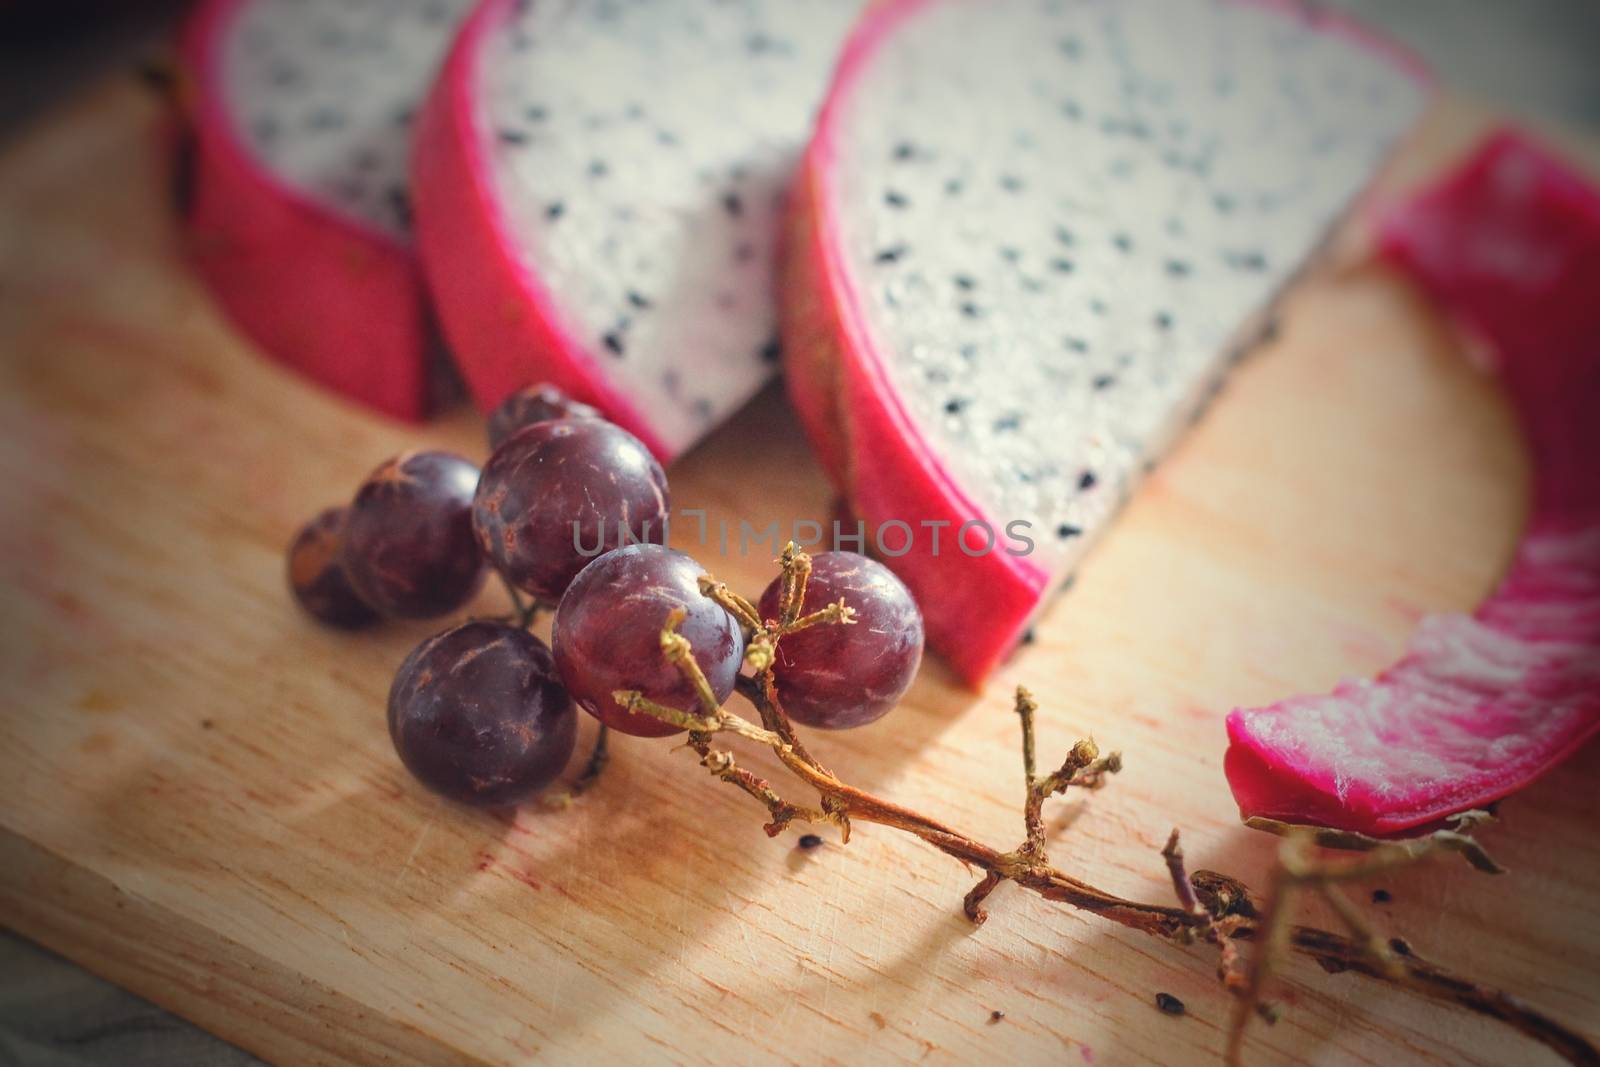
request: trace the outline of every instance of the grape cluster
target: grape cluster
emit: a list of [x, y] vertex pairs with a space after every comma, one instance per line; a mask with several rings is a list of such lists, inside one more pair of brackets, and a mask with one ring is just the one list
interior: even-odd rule
[[353, 630], [386, 619], [430, 619], [454, 613], [476, 597], [489, 570], [497, 572], [520, 606], [522, 593], [555, 610], [550, 647], [527, 630], [531, 617], [468, 620], [428, 638], [408, 656], [393, 679], [388, 702], [389, 733], [404, 766], [426, 786], [457, 801], [493, 807], [521, 802], [552, 784], [573, 754], [578, 706], [607, 728], [643, 737], [667, 736], [680, 728], [619, 704], [612, 694], [625, 689], [660, 707], [701, 714], [697, 689], [663, 653], [661, 632], [671, 619], [718, 703], [731, 697], [757, 623], [776, 649], [771, 668], [783, 700], [797, 722], [830, 729], [863, 725], [890, 711], [915, 676], [923, 645], [923, 621], [908, 591], [884, 566], [857, 554], [834, 552], [816, 556], [802, 604], [789, 614], [803, 616], [845, 599], [858, 625], [795, 627], [780, 616], [780, 582], [766, 590], [757, 620], [702, 592], [703, 566], [665, 544], [670, 500], [664, 471], [640, 440], [552, 386], [542, 384], [507, 397], [489, 418], [490, 458], [481, 470], [460, 456], [434, 451], [407, 453], [383, 464], [362, 483], [348, 506], [324, 510], [297, 533], [288, 551], [288, 583], [303, 609], [325, 624]]

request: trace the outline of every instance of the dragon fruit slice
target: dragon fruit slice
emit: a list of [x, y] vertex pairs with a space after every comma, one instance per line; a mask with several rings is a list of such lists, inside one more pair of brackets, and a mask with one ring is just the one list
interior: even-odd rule
[[269, 354], [323, 383], [393, 416], [418, 419], [429, 407], [435, 345], [422, 279], [411, 245], [406, 169], [412, 115], [469, 4], [466, 0], [206, 0], [189, 21], [183, 44], [194, 151], [193, 200], [188, 219], [197, 266], [233, 320]]
[[868, 530], [885, 529], [880, 548], [925, 609], [929, 640], [969, 682], [980, 681], [1017, 642], [1049, 592], [1062, 586], [1144, 471], [1200, 410], [1261, 311], [1297, 270], [1427, 103], [1415, 66], [1326, 14], [1215, 0], [1023, 0], [978, 5], [952, 0], [899, 0], [877, 7], [850, 43], [806, 160], [792, 235], [785, 324], [791, 394], [821, 454]]
[[548, 381], [601, 408], [665, 458], [682, 451], [750, 397], [778, 368], [770, 266], [784, 194], [840, 43], [860, 6], [859, 0], [679, 0], [673, 3], [532, 4], [484, 0], [463, 30], [422, 116], [413, 172], [422, 258], [452, 350], [478, 400], [487, 407], [532, 381]]
[[1473, 616], [1435, 616], [1424, 621], [1405, 658], [1373, 680], [1347, 683], [1327, 695], [1299, 697], [1229, 716], [1226, 773], [1242, 813], [1375, 833], [1402, 831], [1498, 799], [1538, 777], [1600, 729], [1600, 298], [1600, 192], [1518, 134], [1506, 132], [1491, 138], [1458, 172], [1389, 216], [1382, 232], [1382, 250], [1447, 311], [1488, 342], [1527, 437], [1536, 470], [1532, 515], [1510, 572]]

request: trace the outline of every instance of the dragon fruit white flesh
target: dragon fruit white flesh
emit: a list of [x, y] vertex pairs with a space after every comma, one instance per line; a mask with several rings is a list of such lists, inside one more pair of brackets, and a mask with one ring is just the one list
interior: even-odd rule
[[465, 26], [425, 111], [414, 156], [413, 177], [422, 258], [452, 350], [478, 400], [487, 406], [531, 381], [549, 381], [598, 406], [666, 458], [683, 450], [750, 397], [778, 368], [771, 276], [784, 194], [841, 42], [860, 7], [859, 0], [763, 0], [561, 4], [485, 0]]
[[1474, 614], [1425, 619], [1403, 660], [1374, 679], [1344, 684], [1330, 694], [1296, 697], [1266, 708], [1237, 710], [1229, 717], [1226, 771], [1242, 813], [1375, 833], [1400, 832], [1497, 799], [1532, 781], [1600, 729], [1600, 286], [1600, 191], [1518, 134], [1504, 132], [1490, 139], [1460, 170], [1385, 218], [1382, 250], [1447, 312], [1487, 342], [1527, 438], [1536, 474], [1532, 515], [1508, 575]]
[[850, 42], [805, 163], [791, 243], [784, 323], [791, 394], [825, 461], [869, 531], [897, 520], [913, 530], [888, 533], [883, 552], [926, 610], [929, 641], [970, 681], [981, 680], [1015, 644], [1049, 592], [1062, 586], [1139, 478], [1213, 393], [1256, 316], [1294, 275], [1426, 105], [1424, 81], [1408, 61], [1344, 23], [1307, 9], [1225, 0], [894, 0], [875, 7]]
[[194, 148], [193, 201], [188, 218], [197, 265], [235, 322], [271, 355], [322, 382], [393, 415], [416, 418], [429, 408], [434, 345], [423, 282], [411, 248], [407, 163], [413, 114], [470, 2], [463, 0], [206, 0], [192, 17], [183, 42]]

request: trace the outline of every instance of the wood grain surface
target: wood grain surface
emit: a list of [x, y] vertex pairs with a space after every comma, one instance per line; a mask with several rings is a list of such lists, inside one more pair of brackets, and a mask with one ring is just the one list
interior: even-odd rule
[[[443, 446], [481, 457], [481, 420], [465, 411], [418, 431], [353, 411], [258, 358], [228, 327], [183, 267], [157, 141], [158, 107], [133, 86], [111, 86], [37, 127], [0, 160], [0, 909], [12, 927], [260, 1054], [285, 1062], [1216, 1063], [1228, 1010], [1208, 951], [1177, 949], [1002, 886], [980, 931], [958, 913], [973, 875], [925, 846], [873, 826], [809, 852], [764, 836], [750, 800], [712, 781], [676, 743], [621, 738], [602, 784], [564, 811], [533, 805], [500, 817], [456, 808], [415, 786], [391, 752], [382, 711], [391, 670], [431, 626], [398, 624], [357, 638], [325, 632], [298, 615], [285, 592], [282, 550], [300, 519], [347, 496], [364, 472], [402, 447]], [[1144, 488], [1029, 647], [977, 695], [930, 661], [903, 708], [874, 726], [813, 744], [834, 771], [1006, 848], [1020, 840], [1021, 771], [1010, 687], [1024, 681], [1041, 696], [1041, 752], [1057, 754], [1082, 734], [1125, 753], [1126, 769], [1106, 790], [1049, 808], [1056, 863], [1111, 890], [1158, 900], [1170, 894], [1157, 850], [1177, 824], [1192, 862], [1260, 881], [1275, 842], [1240, 828], [1221, 770], [1225, 712], [1382, 667], [1425, 611], [1468, 607], [1491, 586], [1517, 538], [1528, 472], [1507, 408], [1404, 286], [1344, 256], [1290, 294], [1281, 337], [1243, 367], [1218, 405]], [[1509, 803], [1485, 840], [1512, 872], [1494, 879], [1445, 862], [1386, 879], [1394, 903], [1369, 909], [1380, 928], [1593, 1032], [1600, 1017], [1600, 747], [1594, 746]], [[1253, 1063], [1550, 1063], [1546, 1051], [1483, 1020], [1298, 962], [1284, 976], [1285, 1018], [1250, 1039]], [[831, 495], [775, 390], [670, 471], [676, 504], [734, 522], [828, 518]], [[697, 547], [680, 525], [680, 544], [749, 595], [773, 574], [769, 553]], [[1464, 127], [1443, 123], [1399, 170], [1418, 174], [1460, 146]], [[1156, 1011], [1158, 990], [1186, 1002], [1182, 1018]], [[475, 610], [504, 606], [491, 590]]]

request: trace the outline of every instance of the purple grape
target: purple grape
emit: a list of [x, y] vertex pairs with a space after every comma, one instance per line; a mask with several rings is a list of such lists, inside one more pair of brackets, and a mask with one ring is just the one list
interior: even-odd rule
[[593, 557], [626, 543], [663, 543], [669, 514], [667, 479], [660, 466], [639, 439], [609, 422], [586, 419], [562, 419], [537, 423], [518, 432], [492, 455], [481, 476], [473, 506], [473, 523], [483, 552], [512, 585], [545, 600], [555, 601]]
[[657, 703], [696, 714], [702, 713], [692, 688], [662, 653], [659, 636], [672, 609], [683, 608], [688, 612], [678, 631], [692, 643], [694, 657], [720, 703], [731, 696], [744, 652], [744, 636], [737, 622], [725, 609], [699, 592], [698, 581], [705, 569], [682, 553], [655, 544], [620, 548], [596, 559], [577, 576], [561, 599], [553, 625], [553, 647], [560, 676], [579, 705], [614, 730], [639, 736], [660, 737], [679, 731], [648, 715], [628, 712], [611, 698], [614, 689], [636, 690]]
[[[779, 641], [773, 668], [780, 700], [792, 720], [809, 726], [832, 729], [852, 728], [875, 721], [892, 709], [913, 681], [922, 657], [924, 638], [923, 618], [908, 589], [882, 564], [854, 552], [827, 552], [813, 556], [812, 569], [800, 615], [811, 614], [842, 598], [857, 613], [854, 625], [826, 624], [813, 626], [785, 637]], [[770, 583], [759, 602], [759, 613], [764, 620], [779, 618], [781, 578]]]
[[341, 562], [355, 593], [384, 617], [428, 618], [446, 614], [462, 606], [479, 591], [486, 571], [472, 530], [471, 505], [479, 470], [464, 458], [445, 452], [416, 452], [398, 456], [379, 467], [358, 489], [345, 523]]
[[452, 799], [481, 806], [503, 806], [521, 802], [549, 785], [562, 771], [574, 750], [577, 718], [570, 698], [557, 679], [551, 654], [543, 642], [523, 629], [495, 622], [473, 621], [451, 628], [423, 642], [407, 657], [394, 678], [388, 699], [388, 726], [395, 747], [406, 768], [426, 786]]
[[601, 412], [590, 405], [574, 400], [554, 385], [546, 383], [524, 388], [506, 397], [489, 416], [487, 430], [491, 450], [497, 449], [516, 432], [535, 423], [561, 418], [602, 419]]
[[288, 581], [295, 598], [307, 613], [325, 624], [344, 629], [358, 629], [379, 622], [379, 615], [355, 593], [339, 561], [342, 528], [347, 508], [327, 508], [300, 529], [291, 543], [287, 556]]

